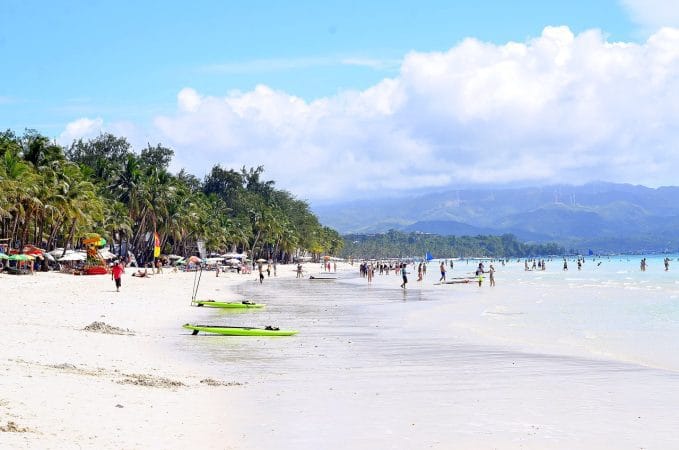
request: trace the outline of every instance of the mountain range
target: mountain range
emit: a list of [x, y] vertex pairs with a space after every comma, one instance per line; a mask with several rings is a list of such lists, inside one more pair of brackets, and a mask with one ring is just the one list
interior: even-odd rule
[[452, 190], [407, 197], [365, 200], [318, 205], [312, 207], [322, 223], [343, 233], [378, 233], [393, 230], [449, 235], [494, 235], [510, 233], [527, 242], [555, 242], [575, 251], [616, 252], [674, 252], [679, 250], [679, 187], [665, 187], [653, 188], [637, 185], [597, 182], [578, 186], [566, 185], [496, 189], [468, 189]]

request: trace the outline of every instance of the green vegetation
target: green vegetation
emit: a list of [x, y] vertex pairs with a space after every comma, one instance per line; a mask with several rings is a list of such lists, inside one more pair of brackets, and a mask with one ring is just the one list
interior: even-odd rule
[[445, 236], [417, 233], [405, 233], [392, 230], [383, 234], [350, 234], [344, 236], [345, 245], [340, 254], [342, 257], [367, 258], [381, 259], [390, 258], [423, 257], [428, 251], [436, 258], [469, 257], [523, 257], [543, 255], [564, 255], [564, 248], [552, 243], [546, 244], [530, 244], [519, 242], [512, 234], [505, 234], [501, 236]]
[[175, 152], [161, 145], [149, 146], [136, 154], [125, 138], [105, 134], [88, 141], [78, 140], [65, 149], [32, 130], [19, 137], [10, 130], [0, 134], [0, 238], [18, 247], [28, 244], [49, 248], [76, 246], [83, 235], [93, 231], [116, 243], [126, 243], [129, 249], [146, 260], [151, 259], [154, 231], [158, 232], [163, 252], [187, 255], [195, 252], [197, 241], [204, 241], [208, 251], [247, 250], [257, 257], [276, 257], [288, 261], [296, 251], [307, 251], [315, 255], [337, 253], [344, 242], [337, 232], [321, 225], [305, 201], [297, 199], [288, 192], [274, 188], [274, 182], [262, 180], [263, 167], [235, 170], [214, 166], [203, 181], [183, 170], [174, 176], [167, 170]]

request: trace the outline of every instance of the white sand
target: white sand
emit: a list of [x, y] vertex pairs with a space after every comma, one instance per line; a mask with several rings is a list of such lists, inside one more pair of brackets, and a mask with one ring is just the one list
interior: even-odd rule
[[[166, 273], [146, 279], [132, 277], [129, 269], [119, 294], [109, 276], [74, 276], [52, 273], [23, 276], [0, 275], [0, 305], [4, 336], [0, 354], [0, 448], [173, 449], [177, 448], [242, 449], [279, 448], [283, 449], [558, 448], [678, 448], [674, 426], [679, 418], [674, 407], [679, 400], [679, 378], [674, 371], [598, 359], [541, 346], [534, 352], [516, 342], [538, 342], [533, 334], [552, 336], [525, 319], [554, 295], [554, 287], [540, 288], [544, 281], [522, 286], [523, 270], [512, 280], [503, 272], [497, 288], [466, 286], [434, 286], [435, 270], [425, 284], [411, 281], [407, 295], [399, 290], [400, 276], [378, 277], [371, 287], [362, 279], [344, 283], [300, 281], [279, 289], [267, 279], [260, 291], [269, 297], [271, 306], [258, 313], [232, 314], [189, 306], [195, 273]], [[271, 320], [290, 321], [271, 325], [300, 328], [300, 335], [290, 338], [193, 337], [180, 326], [187, 322], [230, 322], [260, 326]], [[257, 286], [257, 275], [203, 273], [199, 297], [238, 301], [239, 282]], [[517, 335], [506, 346], [488, 347], [481, 336], [489, 331], [498, 333], [492, 341]], [[100, 321], [119, 335], [82, 330]], [[295, 278], [294, 265], [278, 267], [278, 278]], [[446, 300], [429, 301], [426, 290], [440, 292]], [[526, 321], [527, 332], [505, 334]], [[307, 264], [306, 270], [317, 273], [318, 265]], [[622, 288], [605, 296], [618, 299]], [[478, 330], [467, 337], [466, 326]], [[423, 324], [437, 333], [423, 332]], [[526, 315], [507, 314], [519, 309]]]
[[[52, 272], [21, 276], [0, 274], [0, 305], [4, 337], [0, 352], [0, 425], [0, 447], [8, 448], [242, 448], [238, 430], [232, 430], [222, 416], [213, 414], [215, 409], [224, 410], [234, 392], [248, 390], [248, 385], [236, 380], [223, 378], [193, 361], [184, 360], [171, 352], [173, 340], [192, 339], [181, 327], [182, 323], [195, 322], [204, 312], [189, 306], [195, 273], [173, 273], [170, 269], [148, 278], [131, 277], [134, 268], [127, 268], [120, 293], [109, 276], [75, 276]], [[228, 289], [244, 281], [254, 282], [258, 274], [221, 273], [218, 279], [213, 272], [203, 272], [198, 298], [211, 298], [229, 301], [242, 299]], [[124, 334], [112, 334], [83, 330], [94, 322], [100, 322], [119, 329]], [[279, 266], [278, 277], [295, 277], [292, 266]]]

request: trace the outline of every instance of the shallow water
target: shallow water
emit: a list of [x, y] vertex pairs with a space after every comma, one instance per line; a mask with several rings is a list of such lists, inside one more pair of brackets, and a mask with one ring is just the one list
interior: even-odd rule
[[[561, 260], [548, 262], [546, 272], [524, 272], [522, 263], [496, 264], [496, 288], [471, 284], [434, 286], [439, 274], [434, 263], [423, 283], [415, 283], [413, 275], [405, 292], [399, 288], [400, 276], [377, 276], [371, 285], [350, 273], [338, 281], [282, 280], [266, 279], [262, 285], [252, 282], [240, 286], [239, 293], [268, 306], [263, 310], [237, 314], [216, 310], [200, 311], [204, 323], [248, 326], [272, 325], [300, 330], [299, 335], [288, 338], [201, 336], [180, 340], [181, 350], [224, 379], [249, 382], [243, 389], [234, 391], [234, 404], [217, 411], [241, 433], [242, 448], [262, 448], [269, 445], [290, 448], [675, 448], [679, 441], [672, 431], [679, 417], [674, 406], [679, 399], [679, 358], [671, 352], [679, 334], [679, 277], [662, 270], [661, 260], [649, 259], [650, 267], [644, 274], [638, 271], [638, 258], [588, 261], [580, 272], [573, 261], [564, 273]], [[448, 276], [462, 276], [475, 268], [476, 262], [457, 261]]]

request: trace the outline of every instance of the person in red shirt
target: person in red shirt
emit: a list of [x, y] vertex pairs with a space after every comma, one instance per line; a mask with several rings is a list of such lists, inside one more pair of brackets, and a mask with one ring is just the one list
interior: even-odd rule
[[124, 267], [122, 263], [120, 262], [116, 262], [118, 263], [115, 263], [111, 270], [112, 276], [112, 278], [115, 282], [116, 287], [116, 291], [119, 292], [119, 289], [121, 285], [121, 276], [124, 272]]

